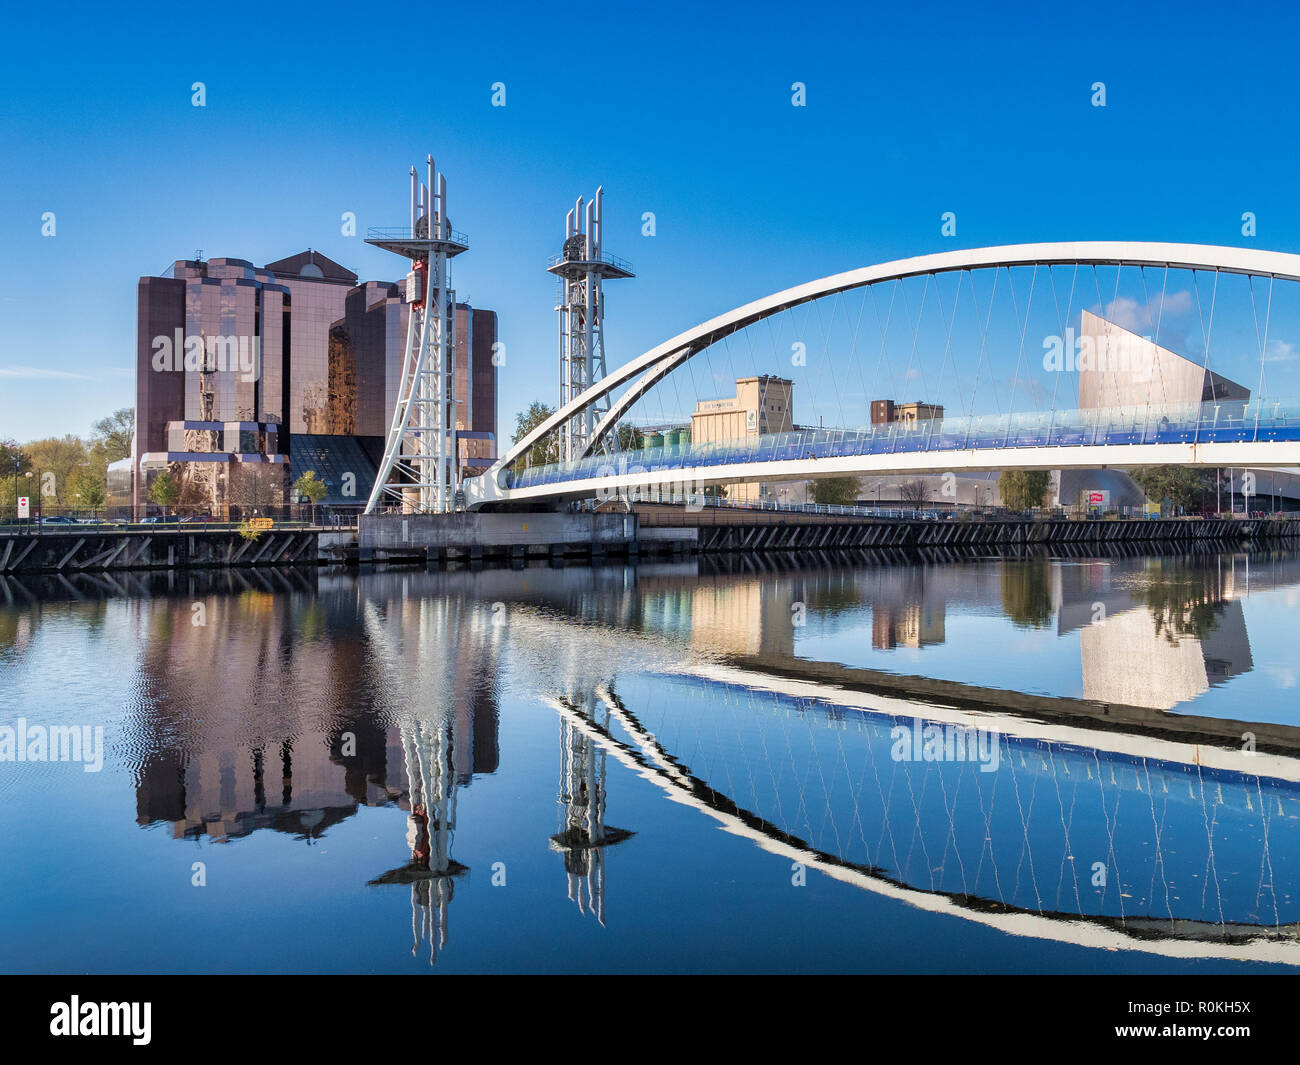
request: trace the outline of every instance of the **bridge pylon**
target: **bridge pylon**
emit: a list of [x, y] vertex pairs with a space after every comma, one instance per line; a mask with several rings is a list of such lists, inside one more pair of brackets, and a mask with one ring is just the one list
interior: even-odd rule
[[[560, 278], [560, 291], [556, 309], [559, 317], [559, 410], [605, 376], [603, 281], [635, 277], [630, 264], [603, 251], [603, 185], [586, 205], [581, 195], [566, 217], [565, 239], [561, 253], [548, 261], [548, 271]], [[584, 456], [597, 423], [610, 409], [607, 397], [577, 413], [559, 429], [560, 461], [573, 461]]]
[[364, 512], [369, 514], [392, 504], [415, 513], [440, 513], [450, 510], [460, 485], [459, 456], [455, 418], [455, 294], [450, 285], [450, 259], [468, 250], [467, 237], [453, 230], [448, 220], [445, 175], [435, 171], [433, 156], [427, 156], [427, 183], [418, 183], [415, 166], [410, 169], [410, 228], [370, 230], [366, 242], [410, 259], [411, 268], [406, 277], [404, 298], [409, 305], [408, 331], [397, 397], [381, 463]]

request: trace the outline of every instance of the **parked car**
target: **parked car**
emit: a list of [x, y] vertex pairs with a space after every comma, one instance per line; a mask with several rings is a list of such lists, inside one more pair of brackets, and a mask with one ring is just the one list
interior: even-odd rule
[[62, 515], [54, 515], [41, 518], [41, 525], [73, 525], [77, 524], [75, 519]]

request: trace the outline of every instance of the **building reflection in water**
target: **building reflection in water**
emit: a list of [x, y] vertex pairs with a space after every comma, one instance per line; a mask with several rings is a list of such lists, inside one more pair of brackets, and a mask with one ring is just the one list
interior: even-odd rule
[[[431, 965], [449, 937], [448, 909], [456, 878], [467, 870], [452, 858], [457, 792], [478, 774], [496, 772], [499, 758], [495, 673], [500, 631], [490, 625], [485, 605], [463, 597], [456, 601], [407, 598], [401, 579], [366, 583], [364, 596], [355, 580], [322, 578], [314, 595], [277, 595], [255, 592], [206, 598], [204, 625], [194, 625], [190, 600], [134, 600], [136, 622], [147, 627], [137, 700], [137, 733], [131, 744], [136, 764], [138, 824], [168, 824], [175, 837], [225, 843], [267, 828], [311, 843], [364, 806], [394, 806], [406, 811], [408, 860], [369, 881], [373, 885], [407, 884], [411, 894], [413, 954], [426, 942]], [[213, 662], [220, 664], [221, 685], [211, 684]]]
[[[1078, 566], [1063, 571], [1059, 630], [1063, 633], [1079, 627], [1084, 698], [1167, 710], [1194, 700], [1208, 689], [1252, 670], [1253, 662], [1241, 599], [1249, 593], [1249, 555], [1200, 559], [1158, 558], [1118, 567], [1100, 565]], [[1300, 578], [1292, 562], [1266, 569], [1259, 591]]]
[[[431, 964], [448, 942], [455, 881], [469, 872], [453, 858], [458, 790], [498, 766], [497, 690], [504, 661], [560, 713], [559, 823], [549, 845], [562, 855], [569, 899], [605, 924], [608, 849], [633, 833], [607, 825], [608, 771], [619, 762], [738, 834], [864, 888], [995, 925], [1003, 917], [1033, 917], [1025, 933], [1129, 949], [1142, 940], [1244, 950], [1263, 935], [1269, 950], [1282, 949], [1300, 917], [1292, 867], [1300, 849], [1300, 734], [1275, 728], [1271, 751], [1248, 763], [1241, 751], [1160, 732], [1136, 711], [1166, 709], [1253, 668], [1240, 599], [1249, 592], [1300, 583], [1300, 564], [1282, 557], [1247, 579], [1242, 558], [843, 566], [746, 576], [700, 573], [695, 564], [591, 569], [378, 574], [322, 580], [314, 594], [241, 594], [208, 599], [206, 625], [192, 625], [190, 601], [130, 602], [143, 632], [136, 751], [140, 824], [167, 823], [177, 837], [227, 841], [266, 827], [311, 842], [364, 806], [396, 805], [407, 812], [403, 861], [368, 882], [409, 888], [413, 954], [424, 946]], [[876, 653], [941, 645], [955, 611], [1079, 637], [1084, 698], [1116, 711], [1108, 722], [1054, 716], [1052, 696], [1021, 699], [1034, 712], [975, 711], [981, 690], [950, 683], [966, 704], [921, 698], [884, 672], [801, 659], [797, 606], [806, 609], [808, 632], [860, 632]], [[892, 758], [893, 730], [912, 726], [981, 726], [996, 732], [1001, 768]], [[1096, 859], [1109, 870], [1109, 885], [1095, 891], [1086, 868]], [[722, 781], [749, 782], [746, 795], [723, 790]], [[223, 684], [211, 685], [213, 662], [220, 663]]]
[[[1130, 679], [1167, 646], [1185, 658], [1184, 674], [1211, 683], [1251, 668], [1243, 614], [1216, 560], [1064, 564], [1031, 559], [899, 574], [868, 570], [709, 577], [642, 568], [633, 586], [602, 585], [602, 578], [531, 574], [528, 594], [509, 611], [514, 648], [563, 659], [582, 649], [588, 675], [604, 668], [628, 705], [612, 696], [613, 683], [591, 684], [599, 698], [559, 697], [566, 765], [560, 805], [571, 817], [594, 753], [608, 757], [760, 846], [856, 886], [1020, 934], [1108, 949], [1142, 949], [1177, 957], [1233, 957], [1300, 963], [1300, 901], [1291, 887], [1300, 846], [1300, 729], [1272, 729], [1272, 754], [1242, 752], [1237, 723], [1185, 716], [1179, 729], [1151, 712], [1151, 688], [1127, 683], [1138, 698], [1101, 707], [1091, 721], [1078, 715], [1090, 705], [1075, 698], [1026, 695], [1009, 714], [1006, 693], [950, 682], [943, 691], [967, 704], [983, 699], [988, 710], [958, 709], [908, 692], [912, 681], [795, 657], [795, 606], [805, 605], [809, 630], [883, 628], [895, 647], [908, 632], [914, 647], [930, 646], [949, 607], [987, 616], [995, 604], [1016, 627], [1103, 632], [1108, 624], [1138, 648], [1108, 668]], [[992, 733], [993, 762], [894, 757], [897, 729], [979, 728]], [[1294, 566], [1281, 566], [1256, 588], [1278, 587], [1300, 579]], [[1090, 644], [1084, 643], [1084, 682], [1091, 685]], [[916, 619], [899, 627], [878, 617]], [[672, 644], [693, 653], [673, 660]]]
[[[806, 633], [852, 632], [870, 622], [870, 647], [877, 651], [938, 647], [948, 641], [947, 623], [950, 612], [984, 615], [996, 610], [1018, 628], [1055, 630], [1060, 638], [1079, 632], [1081, 694], [1091, 701], [1167, 709], [1192, 701], [1209, 689], [1252, 670], [1253, 660], [1241, 601], [1252, 589], [1250, 557], [1208, 555], [1149, 559], [1118, 557], [1075, 561], [1044, 558], [927, 562], [738, 575], [721, 574], [658, 589], [643, 584], [645, 627], [683, 635], [702, 655], [795, 657], [801, 622]], [[1300, 583], [1300, 560], [1275, 556], [1254, 567], [1255, 591]]]

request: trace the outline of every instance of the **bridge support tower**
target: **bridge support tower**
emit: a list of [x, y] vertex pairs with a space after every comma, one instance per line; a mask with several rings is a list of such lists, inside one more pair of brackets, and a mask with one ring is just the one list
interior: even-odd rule
[[450, 287], [450, 260], [469, 249], [464, 236], [451, 229], [448, 219], [446, 182], [430, 154], [427, 158], [427, 183], [418, 183], [416, 169], [411, 167], [410, 229], [371, 230], [366, 242], [410, 259], [411, 269], [407, 274], [405, 298], [409, 305], [409, 321], [398, 394], [378, 473], [364, 513], [396, 506], [409, 513], [442, 513], [452, 509], [459, 487], [459, 452], [455, 423], [455, 293]]
[[[559, 319], [559, 409], [563, 408], [605, 375], [603, 281], [634, 276], [631, 265], [603, 252], [603, 185], [586, 205], [580, 196], [566, 218], [565, 240], [561, 254], [550, 259], [548, 271], [560, 278], [559, 301], [556, 308]], [[572, 461], [584, 456], [599, 418], [609, 411], [607, 396], [576, 414], [560, 428], [560, 461]]]

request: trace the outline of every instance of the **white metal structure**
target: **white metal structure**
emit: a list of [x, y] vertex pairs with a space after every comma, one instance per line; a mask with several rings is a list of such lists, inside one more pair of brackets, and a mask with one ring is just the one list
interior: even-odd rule
[[[1300, 281], [1300, 255], [1251, 249], [1189, 244], [1103, 241], [1046, 243], [989, 247], [932, 254], [865, 267], [815, 280], [759, 299], [715, 317], [664, 342], [614, 370], [568, 402], [506, 452], [489, 471], [466, 486], [471, 506], [510, 499], [585, 493], [605, 486], [592, 481], [514, 490], [501, 487], [500, 475], [542, 438], [608, 397], [621, 386], [630, 385], [594, 425], [584, 450], [573, 458], [585, 458], [640, 397], [678, 366], [726, 337], [782, 311], [828, 296], [879, 283], [925, 275], [977, 269], [1022, 266], [1085, 265], [1131, 266], [1213, 271]], [[1085, 456], [1070, 456], [1053, 447], [1051, 455], [1021, 455], [1023, 468], [1051, 469], [1181, 461], [1168, 452], [1117, 456], [1107, 462], [1093, 446]], [[829, 471], [821, 459], [816, 464], [795, 462], [779, 472], [766, 463], [763, 472], [714, 467], [701, 484], [798, 478]], [[1297, 459], [1280, 456], [1276, 445], [1264, 445], [1272, 458], [1258, 459], [1243, 452], [1247, 445], [1213, 445], [1214, 457], [1188, 452], [1199, 463], [1292, 465]], [[925, 454], [914, 457], [912, 465], [873, 462], [870, 458], [836, 464], [834, 473], [871, 472], [879, 468], [932, 472], [937, 457]], [[1013, 468], [1003, 457], [990, 466], [991, 454], [964, 464], [950, 451], [942, 470]], [[642, 480], [663, 480], [661, 475]]]
[[410, 229], [371, 230], [366, 242], [410, 259], [413, 268], [407, 275], [405, 298], [410, 304], [407, 338], [396, 401], [382, 461], [364, 513], [369, 514], [390, 505], [413, 513], [438, 513], [450, 510], [459, 487], [459, 453], [455, 422], [455, 296], [450, 286], [450, 259], [468, 249], [463, 236], [452, 231], [448, 219], [445, 175], [435, 171], [433, 156], [427, 156], [427, 184], [418, 184], [415, 167], [410, 168]]
[[[586, 205], [580, 196], [566, 217], [565, 238], [561, 254], [550, 259], [547, 270], [560, 278], [560, 292], [557, 307], [559, 322], [559, 409], [565, 409], [605, 376], [603, 281], [634, 276], [629, 265], [603, 252], [603, 185]], [[571, 461], [589, 452], [594, 425], [608, 410], [608, 398], [599, 395], [592, 403], [577, 407], [575, 415], [561, 425], [559, 454], [562, 461]]]

